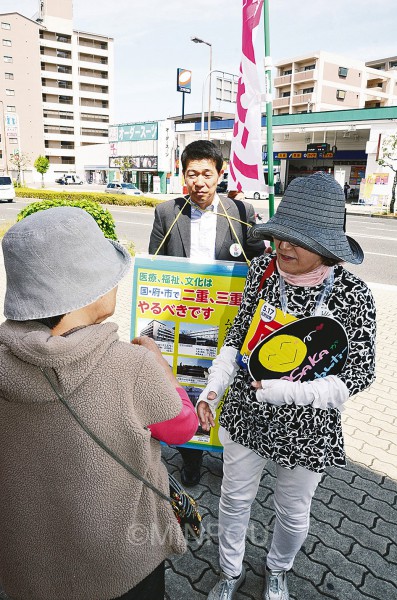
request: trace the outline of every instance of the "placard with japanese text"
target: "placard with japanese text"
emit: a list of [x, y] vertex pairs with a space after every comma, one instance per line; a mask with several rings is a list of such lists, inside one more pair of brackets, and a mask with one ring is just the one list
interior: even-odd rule
[[[225, 261], [201, 264], [185, 258], [155, 257], [135, 256], [133, 279], [133, 286], [131, 324], [131, 338], [138, 335], [148, 335], [156, 342], [181, 385], [186, 391], [194, 406], [207, 381], [209, 369], [220, 348], [241, 304], [241, 300], [248, 268], [245, 264]], [[193, 438], [184, 446], [212, 450], [222, 450], [218, 437], [218, 417], [216, 427], [208, 433], [199, 428]]]

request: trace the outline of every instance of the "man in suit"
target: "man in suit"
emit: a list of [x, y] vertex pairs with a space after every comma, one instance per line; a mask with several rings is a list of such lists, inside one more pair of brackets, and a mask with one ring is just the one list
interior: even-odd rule
[[[149, 253], [161, 255], [190, 258], [202, 262], [213, 260], [243, 261], [262, 254], [266, 250], [263, 240], [250, 239], [247, 234], [249, 225], [255, 225], [255, 212], [252, 205], [237, 199], [227, 198], [220, 199], [216, 193], [217, 184], [223, 173], [223, 156], [215, 144], [205, 140], [198, 140], [186, 146], [181, 157], [183, 173], [189, 195], [164, 202], [156, 207], [153, 226], [149, 244]], [[179, 448], [184, 463], [181, 472], [181, 480], [184, 485], [196, 485], [200, 479], [200, 471], [203, 451], [183, 448]]]

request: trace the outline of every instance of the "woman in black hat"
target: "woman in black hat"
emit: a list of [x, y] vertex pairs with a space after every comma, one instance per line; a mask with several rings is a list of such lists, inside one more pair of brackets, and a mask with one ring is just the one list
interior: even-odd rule
[[[375, 309], [372, 295], [365, 283], [342, 266], [343, 261], [360, 264], [364, 257], [359, 244], [344, 234], [345, 202], [343, 189], [329, 174], [317, 173], [308, 177], [295, 179], [289, 186], [275, 215], [266, 223], [252, 227], [252, 235], [257, 238], [273, 238], [276, 255], [255, 258], [251, 264], [239, 312], [210, 371], [208, 383], [200, 397], [197, 411], [204, 430], [214, 425], [215, 410], [225, 391], [229, 387], [220, 418], [220, 438], [224, 446], [224, 469], [219, 512], [219, 540], [221, 576], [207, 600], [231, 600], [244, 579], [243, 557], [251, 504], [255, 498], [263, 469], [268, 458], [276, 464], [277, 481], [274, 496], [276, 518], [273, 537], [267, 558], [264, 600], [289, 600], [286, 576], [308, 533], [311, 501], [326, 466], [344, 467], [346, 463], [341, 425], [341, 411], [344, 403], [352, 396], [365, 389], [374, 381]], [[292, 357], [266, 369], [271, 378], [251, 375], [263, 358], [261, 350], [267, 342], [263, 329], [269, 324], [275, 329], [293, 321], [302, 327], [304, 317], [320, 316], [319, 324], [300, 341], [295, 338]], [[282, 377], [290, 369], [287, 363], [298, 364], [297, 355], [305, 344], [317, 336], [326, 322], [337, 331], [334, 342], [341, 345], [344, 331], [348, 340], [326, 368], [316, 365], [321, 353], [305, 354], [309, 362], [304, 369], [296, 368]], [[256, 338], [252, 329], [258, 304], [262, 307]], [[252, 353], [248, 370], [240, 351], [249, 346]], [[280, 347], [292, 341], [285, 335]], [[270, 363], [277, 354], [265, 356]]]

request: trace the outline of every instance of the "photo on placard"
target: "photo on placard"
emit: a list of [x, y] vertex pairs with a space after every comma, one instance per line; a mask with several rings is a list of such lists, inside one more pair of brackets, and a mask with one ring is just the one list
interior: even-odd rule
[[178, 353], [191, 356], [202, 357], [215, 358], [217, 354], [217, 350], [219, 334], [219, 327], [214, 326], [191, 323], [180, 327], [178, 342]]
[[208, 371], [211, 366], [212, 362], [211, 360], [204, 360], [196, 358], [192, 358], [181, 356], [177, 356], [177, 378], [181, 383], [205, 385], [208, 379]]
[[175, 326], [173, 322], [154, 319], [137, 319], [137, 336], [145, 335], [153, 339], [163, 353], [174, 353], [175, 330]]

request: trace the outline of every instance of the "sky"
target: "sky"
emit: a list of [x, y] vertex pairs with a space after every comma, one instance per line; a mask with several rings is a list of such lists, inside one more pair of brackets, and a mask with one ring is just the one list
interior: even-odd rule
[[[191, 37], [196, 36], [212, 44], [213, 68], [230, 73], [238, 73], [241, 53], [241, 24], [242, 0], [119, 0], [111, 2], [107, 0], [74, 0], [74, 29], [107, 35], [115, 39], [115, 100], [114, 123], [123, 123], [156, 120], [182, 114], [182, 94], [176, 91], [176, 68], [192, 70], [192, 93], [185, 96], [185, 114], [202, 111], [202, 85], [209, 71], [209, 46], [192, 43]], [[380, 3], [368, 0], [270, 0], [270, 46], [273, 62], [322, 50], [365, 61], [397, 55], [397, 18], [395, 8], [396, 0], [384, 0]], [[37, 11], [38, 0], [0, 0], [0, 12], [16, 11], [31, 18]], [[214, 91], [211, 109], [234, 113], [234, 104], [216, 101]]]

